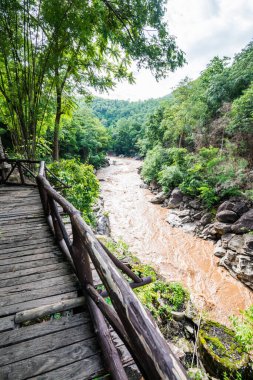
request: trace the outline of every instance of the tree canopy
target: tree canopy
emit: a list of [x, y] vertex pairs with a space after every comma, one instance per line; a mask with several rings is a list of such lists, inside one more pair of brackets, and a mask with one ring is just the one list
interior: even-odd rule
[[158, 80], [184, 63], [184, 54], [177, 48], [174, 37], [170, 36], [167, 25], [163, 20], [165, 9], [165, 0], [150, 0], [143, 2], [136, 0], [126, 2], [102, 0], [97, 1], [65, 0], [2, 0], [0, 6], [0, 73], [1, 119], [11, 130], [15, 147], [19, 152], [28, 157], [35, 157], [38, 138], [50, 127], [54, 129], [54, 158], [58, 160], [59, 154], [58, 143], [61, 117], [71, 106], [70, 96], [78, 92], [87, 93], [89, 87], [105, 90], [113, 87], [118, 80], [126, 79], [131, 82], [135, 81], [129, 67], [134, 59], [139, 68], [149, 68]]

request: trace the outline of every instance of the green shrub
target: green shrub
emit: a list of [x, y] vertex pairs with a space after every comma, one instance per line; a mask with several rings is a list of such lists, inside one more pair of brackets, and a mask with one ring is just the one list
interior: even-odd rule
[[183, 180], [183, 174], [179, 167], [180, 166], [174, 165], [166, 167], [161, 171], [159, 172], [158, 177], [158, 183], [161, 185], [164, 192], [167, 192], [178, 186]]
[[164, 165], [169, 163], [170, 161], [168, 153], [168, 150], [159, 145], [158, 145], [153, 148], [153, 149], [149, 151], [144, 161], [144, 163], [142, 169], [141, 174], [145, 181], [150, 182], [154, 180], [157, 181], [158, 179], [158, 174], [161, 170]]
[[56, 176], [66, 183], [70, 187], [63, 190], [63, 194], [77, 209], [81, 211], [84, 218], [88, 223], [92, 223], [93, 221], [92, 207], [98, 196], [99, 192], [99, 184], [97, 179], [94, 173], [94, 168], [90, 165], [83, 164], [76, 160], [72, 159], [70, 160], [62, 160], [58, 162], [55, 162], [50, 165], [50, 168]]
[[241, 343], [244, 346], [246, 351], [252, 351], [253, 349], [253, 304], [252, 306], [247, 309], [248, 310], [241, 311], [241, 318], [236, 317], [234, 316], [229, 319], [232, 321], [233, 326], [236, 333], [236, 338], [240, 344]]
[[167, 323], [168, 320], [171, 319], [171, 312], [180, 310], [189, 298], [188, 292], [183, 288], [181, 284], [174, 282], [169, 283], [162, 281], [158, 280], [142, 288], [135, 289], [135, 292], [142, 303], [147, 307], [154, 317], [160, 323]]

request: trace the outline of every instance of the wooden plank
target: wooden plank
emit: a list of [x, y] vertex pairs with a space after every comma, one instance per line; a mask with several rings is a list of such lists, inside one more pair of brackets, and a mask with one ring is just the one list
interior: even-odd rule
[[3, 227], [0, 227], [0, 235], [1, 239], [3, 236], [4, 238], [14, 235], [12, 234], [17, 234], [21, 235], [26, 234], [32, 231], [35, 233], [37, 233], [42, 230], [51, 232], [50, 231], [49, 226], [48, 226], [45, 224], [30, 224], [26, 227], [22, 226], [23, 225], [16, 226], [13, 228], [7, 224], [6, 225], [3, 229]]
[[59, 254], [57, 255], [52, 252], [46, 252], [48, 253], [35, 254], [23, 256], [15, 257], [16, 258], [3, 259], [0, 254], [0, 266], [9, 265], [21, 264], [22, 263], [34, 261], [39, 262], [39, 261], [48, 259], [52, 258], [62, 258], [63, 256], [61, 252], [57, 253]]
[[59, 295], [48, 297], [43, 298], [16, 304], [15, 307], [12, 305], [3, 309], [2, 307], [0, 310], [0, 316], [5, 316], [34, 308], [44, 305], [46, 305], [59, 302], [66, 299], [69, 299], [77, 297], [77, 293], [76, 291], [74, 292], [66, 293]]
[[23, 245], [15, 247], [5, 249], [1, 249], [0, 258], [4, 257], [5, 254], [8, 257], [15, 257], [22, 256], [33, 253], [36, 254], [36, 253], [40, 253], [47, 252], [50, 248], [52, 251], [56, 251], [60, 252], [60, 248], [56, 245], [54, 241], [53, 240], [53, 244], [50, 240], [40, 245], [32, 243], [29, 245]]
[[[55, 278], [51, 278], [38, 281], [18, 285], [16, 284], [12, 286], [8, 287], [4, 287], [0, 288], [0, 297], [6, 296], [8, 295], [9, 296], [15, 293], [19, 293], [22, 298], [23, 291], [24, 292], [39, 289], [46, 287], [57, 286], [55, 285], [73, 283], [79, 284], [75, 274], [67, 274], [69, 275], [62, 276]], [[0, 299], [0, 304], [1, 302], [1, 297]]]
[[14, 311], [9, 312], [9, 314], [16, 311], [16, 307], [15, 305], [20, 305], [18, 304], [28, 301], [39, 299], [50, 296], [59, 295], [65, 293], [71, 292], [79, 289], [80, 287], [78, 282], [71, 281], [66, 283], [48, 287], [42, 287], [38, 289], [21, 292], [3, 296], [0, 299], [0, 307], [5, 309], [3, 310], [10, 309]]
[[62, 256], [53, 256], [48, 259], [35, 261], [33, 261], [20, 263], [1, 266], [0, 267], [0, 279], [2, 273], [12, 272], [12, 273], [16, 271], [21, 271], [27, 269], [54, 264], [61, 263], [67, 260]]
[[[46, 335], [23, 342], [14, 345], [1, 348], [0, 349], [1, 364], [2, 366], [32, 357], [44, 353], [53, 351], [59, 348], [64, 347], [83, 340], [89, 338], [94, 337], [94, 331], [91, 323], [86, 323], [85, 325], [72, 327], [66, 330], [54, 332], [48, 335]], [[63, 359], [67, 360], [66, 357]]]
[[[9, 316], [0, 318], [0, 332], [6, 331], [14, 328], [14, 316], [12, 315], [13, 316]], [[0, 340], [1, 342], [2, 333], [0, 336]]]
[[2, 280], [0, 280], [0, 288], [3, 287], [7, 287], [21, 284], [25, 284], [29, 283], [38, 282], [44, 279], [55, 278], [59, 278], [62, 276], [73, 273], [73, 271], [71, 267], [67, 265], [63, 267], [58, 269], [57, 268], [52, 270], [53, 271], [44, 271], [46, 272], [32, 274], [16, 278], [9, 278]]
[[[102, 361], [99, 354], [98, 354], [100, 350], [95, 337], [89, 339], [80, 341], [76, 343], [58, 349], [51, 352], [47, 352], [42, 354], [19, 362], [4, 366], [0, 370], [1, 379], [5, 380], [10, 378], [9, 376], [11, 373], [11, 378], [17, 380], [21, 380], [29, 378], [33, 375], [37, 379], [40, 374], [65, 366], [77, 362], [81, 362], [85, 363], [85, 367], [83, 367], [82, 380], [87, 378], [94, 373], [102, 370], [103, 366]], [[74, 379], [66, 371], [63, 376], [54, 375], [54, 380], [62, 378], [65, 379]], [[95, 353], [98, 360], [94, 359], [94, 355]]]
[[[32, 260], [35, 256], [35, 259], [41, 257], [42, 259], [42, 255], [50, 255], [49, 257], [59, 256], [63, 255], [59, 248], [55, 247], [55, 248], [50, 245], [49, 246], [40, 248], [36, 248], [27, 250], [23, 250], [16, 252], [4, 253], [0, 253], [0, 265], [2, 265], [7, 260], [13, 260], [8, 263], [12, 263], [23, 262], [27, 260]], [[46, 258], [46, 256], [43, 257]]]
[[36, 232], [38, 231], [32, 232], [34, 231], [27, 232], [23, 234], [16, 234], [9, 237], [1, 237], [0, 244], [0, 249], [2, 245], [5, 246], [10, 244], [14, 244], [19, 243], [23, 244], [24, 242], [31, 241], [35, 242], [38, 239], [48, 238], [52, 238], [52, 234], [48, 231], [44, 230], [40, 230], [40, 231]]
[[67, 264], [69, 263], [63, 262], [58, 262], [60, 263], [36, 267], [22, 270], [18, 270], [14, 272], [1, 273], [0, 280], [18, 277], [25, 276], [30, 275], [28, 274], [44, 273], [42, 272], [52, 271], [63, 268], [66, 266], [71, 266]]
[[23, 225], [30, 224], [36, 222], [43, 222], [45, 221], [45, 217], [42, 215], [36, 215], [34, 216], [26, 215], [24, 216], [16, 216], [16, 219], [14, 215], [13, 218], [8, 218], [8, 220], [4, 218], [3, 219], [1, 215], [0, 218], [0, 226], [6, 226], [6, 224], [7, 222], [9, 226], [14, 226], [22, 224]]
[[[70, 352], [72, 352], [72, 348], [73, 347], [69, 346], [65, 348], [67, 350], [66, 357], [71, 358], [70, 361], [65, 362], [65, 366], [49, 371], [50, 367], [50, 363], [48, 360], [49, 366], [47, 366], [44, 374], [40, 375], [38, 373], [34, 373], [32, 378], [29, 380], [54, 380], [62, 378], [66, 379], [77, 380], [89, 379], [102, 376], [106, 374], [106, 372], [103, 364], [102, 357], [99, 352], [87, 358], [81, 355], [81, 352], [79, 358], [73, 354], [71, 356]], [[133, 364], [133, 360], [123, 345], [115, 342], [117, 348], [120, 353], [122, 360], [124, 366], [128, 366], [129, 364]], [[83, 348], [83, 344], [89, 344], [88, 340], [80, 343], [79, 352]], [[63, 356], [65, 353], [60, 350], [56, 350], [58, 351], [51, 353], [57, 355], [59, 354]], [[36, 363], [32, 363], [30, 367], [34, 368], [34, 364]], [[45, 359], [45, 363], [47, 363], [46, 358]], [[111, 377], [105, 377], [109, 379]], [[57, 366], [59, 362], [55, 365]]]
[[54, 314], [54, 313], [72, 309], [85, 305], [86, 301], [84, 297], [79, 297], [75, 296], [75, 298], [71, 299], [62, 300], [58, 302], [49, 304], [20, 312], [16, 314], [14, 319], [15, 323], [22, 323], [26, 321], [30, 321], [35, 319], [40, 318], [46, 315]]
[[[64, 316], [59, 319], [55, 319], [48, 321], [46, 321], [32, 325], [23, 327], [2, 333], [0, 341], [0, 348], [7, 346], [12, 345], [43, 336], [55, 332], [65, 330], [69, 328], [77, 326], [82, 325], [90, 321], [90, 316], [88, 312], [84, 310], [84, 312], [68, 316]], [[9, 316], [5, 318], [10, 318]], [[13, 321], [13, 315], [12, 317]]]
[[[30, 240], [22, 241], [23, 240], [4, 244], [1, 245], [0, 243], [0, 250], [3, 251], [1, 250], [5, 251], [5, 249], [11, 248], [15, 247], [15, 245], [18, 247], [26, 247], [30, 245], [30, 244], [34, 245], [35, 243], [35, 241], [34, 240], [28, 241]], [[40, 238], [36, 238], [37, 246], [42, 245], [45, 243], [51, 243], [53, 246], [55, 243], [55, 241], [53, 236], [47, 236], [49, 237]]]
[[[100, 354], [97, 354], [85, 359], [78, 360], [73, 363], [55, 370], [44, 374], [35, 376], [30, 378], [30, 380], [51, 380], [62, 379], [81, 380], [94, 378], [99, 376], [105, 374], [102, 358]], [[4, 380], [7, 378], [2, 378]]]

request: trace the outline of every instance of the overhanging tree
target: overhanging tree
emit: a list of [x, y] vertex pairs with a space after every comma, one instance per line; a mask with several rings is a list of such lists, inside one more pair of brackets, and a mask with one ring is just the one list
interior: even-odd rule
[[49, 102], [53, 101], [55, 110], [54, 137], [54, 158], [58, 160], [59, 154], [58, 140], [61, 116], [64, 112], [64, 99], [75, 91], [85, 91], [89, 87], [105, 90], [113, 87], [118, 80], [125, 79], [133, 82], [133, 77], [129, 69], [133, 60], [137, 62], [137, 66], [151, 69], [158, 80], [184, 63], [184, 55], [177, 47], [174, 38], [169, 35], [167, 25], [163, 22], [165, 0], [149, 0], [143, 3], [137, 0], [127, 1], [114, 1], [100, 0], [92, 1], [70, 0], [2, 0], [0, 7], [0, 21], [2, 38], [0, 42], [0, 91], [5, 101], [6, 118], [15, 138], [15, 144], [22, 148], [20, 152], [29, 157], [34, 157], [36, 153], [36, 142], [48, 112]]

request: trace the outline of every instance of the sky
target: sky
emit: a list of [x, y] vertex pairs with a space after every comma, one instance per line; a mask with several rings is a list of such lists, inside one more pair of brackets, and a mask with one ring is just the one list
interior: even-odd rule
[[225, 56], [232, 57], [248, 44], [253, 38], [253, 0], [168, 0], [166, 19], [168, 23], [170, 34], [176, 36], [177, 46], [185, 52], [187, 63], [184, 67], [179, 69], [175, 73], [170, 73], [167, 78], [157, 82], [148, 70], [134, 71], [136, 83], [131, 85], [124, 81], [118, 84], [116, 88], [107, 94], [95, 94], [104, 98], [129, 100], [134, 101], [161, 97], [170, 93], [180, 81], [187, 76], [192, 79], [197, 78], [200, 73], [212, 58], [217, 55], [221, 57]]

